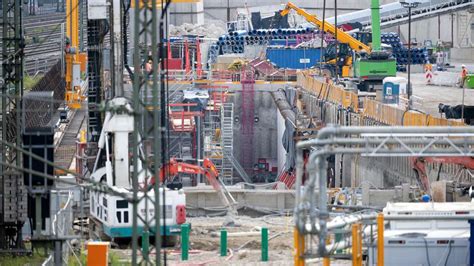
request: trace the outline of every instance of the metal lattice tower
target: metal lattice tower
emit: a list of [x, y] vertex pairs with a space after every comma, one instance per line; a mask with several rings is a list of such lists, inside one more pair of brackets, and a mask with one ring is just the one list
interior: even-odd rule
[[17, 250], [22, 249], [21, 228], [26, 218], [26, 193], [22, 173], [15, 169], [21, 169], [22, 164], [21, 157], [21, 153], [15, 147], [21, 147], [21, 98], [23, 94], [23, 86], [22, 75], [23, 71], [24, 43], [22, 29], [22, 14], [21, 5], [22, 1], [12, 0], [3, 0], [2, 5], [3, 11], [2, 15], [3, 28], [2, 39], [3, 43], [2, 52], [2, 74], [3, 84], [1, 88], [2, 97], [1, 130], [1, 135], [2, 141], [6, 141], [14, 146], [8, 146], [3, 142], [1, 146], [1, 171], [0, 175], [1, 181], [0, 195], [2, 199], [0, 213], [0, 250]]
[[102, 130], [102, 122], [101, 113], [99, 109], [99, 105], [103, 97], [101, 89], [102, 87], [101, 75], [102, 71], [103, 51], [103, 40], [105, 32], [104, 28], [105, 20], [96, 19], [92, 19], [87, 21], [87, 39], [88, 47], [87, 51], [88, 61], [88, 119], [89, 143], [96, 143], [99, 141], [99, 137]]
[[[162, 203], [159, 195], [165, 192], [160, 192], [160, 182], [154, 182], [152, 190], [143, 190], [137, 179], [142, 175], [158, 177], [161, 165], [168, 160], [168, 149], [166, 143], [167, 133], [166, 126], [168, 105], [167, 104], [167, 93], [165, 83], [166, 76], [164, 60], [159, 60], [166, 57], [163, 41], [165, 37], [164, 24], [166, 20], [166, 10], [171, 1], [156, 2], [156, 0], [148, 1], [133, 0], [135, 5], [134, 13], [130, 15], [134, 22], [133, 36], [134, 48], [133, 62], [134, 66], [133, 87], [134, 130], [131, 143], [133, 158], [133, 171], [132, 182], [133, 192], [132, 265], [161, 265], [161, 244], [160, 225], [163, 211], [160, 206], [165, 206], [164, 197]], [[155, 71], [147, 72], [142, 69], [143, 65], [150, 57], [152, 61], [152, 67]], [[138, 210], [139, 201], [145, 202], [145, 210], [148, 210], [149, 206], [154, 205], [154, 212]], [[155, 242], [152, 247], [148, 242], [150, 236], [155, 236]], [[139, 227], [138, 220], [143, 223], [143, 227]], [[141, 235], [141, 249], [138, 242]], [[150, 180], [145, 179], [147, 185]], [[161, 71], [157, 71], [160, 67]]]

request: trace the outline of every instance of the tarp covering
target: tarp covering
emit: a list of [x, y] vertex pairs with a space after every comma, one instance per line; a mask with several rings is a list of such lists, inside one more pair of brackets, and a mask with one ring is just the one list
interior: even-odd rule
[[184, 98], [183, 103], [196, 103], [198, 104], [197, 108], [190, 108], [190, 111], [200, 111], [205, 109], [207, 105], [209, 98], [209, 93], [207, 90], [197, 89], [191, 89], [187, 90], [183, 90], [183, 97]]
[[295, 164], [295, 140], [294, 140], [296, 129], [296, 115], [294, 102], [296, 97], [296, 91], [292, 89], [288, 89], [286, 90], [279, 90], [275, 92], [272, 92], [272, 96], [282, 116], [285, 120], [285, 130], [281, 141], [284, 148], [287, 153], [286, 154], [285, 171], [293, 171]]

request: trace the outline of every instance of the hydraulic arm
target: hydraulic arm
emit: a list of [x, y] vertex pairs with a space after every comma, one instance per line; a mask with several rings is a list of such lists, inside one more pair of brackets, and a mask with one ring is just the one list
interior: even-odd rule
[[292, 2], [288, 2], [284, 9], [280, 13], [281, 16], [286, 16], [291, 10], [295, 10], [297, 14], [301, 15], [309, 22], [317, 26], [325, 32], [330, 33], [336, 36], [337, 31], [337, 40], [341, 43], [345, 43], [349, 45], [354, 51], [359, 52], [363, 50], [370, 53], [371, 48], [345, 32], [337, 28], [333, 25], [324, 20], [324, 22], [318, 19], [316, 15], [310, 14], [303, 9], [300, 8], [293, 3]]
[[[203, 161], [203, 166], [179, 162], [175, 159], [171, 159], [168, 164], [164, 165], [160, 170], [160, 181], [165, 182], [167, 177], [169, 182], [180, 173], [194, 174], [195, 175], [199, 174], [203, 174], [216, 192], [220, 198], [222, 202], [228, 209], [229, 213], [231, 217], [237, 215], [237, 211], [235, 208], [236, 201], [219, 178], [218, 177], [219, 174], [217, 169], [210, 159], [206, 158]], [[151, 185], [153, 185], [155, 181], [153, 178], [151, 181]]]
[[474, 158], [470, 157], [416, 157], [412, 159], [413, 168], [417, 174], [419, 180], [422, 185], [424, 190], [428, 192], [430, 191], [429, 177], [428, 177], [425, 165], [427, 163], [435, 163], [456, 164], [462, 166], [463, 168], [471, 170], [474, 169]]

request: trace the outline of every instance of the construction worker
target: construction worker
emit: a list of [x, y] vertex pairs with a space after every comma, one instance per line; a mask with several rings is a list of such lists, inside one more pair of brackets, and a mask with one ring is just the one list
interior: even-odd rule
[[461, 74], [460, 87], [463, 88], [464, 86], [464, 84], [467, 78], [468, 72], [468, 71], [465, 65], [464, 64], [462, 65]]
[[147, 74], [151, 74], [152, 70], [152, 63], [153, 63], [151, 59], [150, 59], [146, 62], [145, 66], [145, 70]]

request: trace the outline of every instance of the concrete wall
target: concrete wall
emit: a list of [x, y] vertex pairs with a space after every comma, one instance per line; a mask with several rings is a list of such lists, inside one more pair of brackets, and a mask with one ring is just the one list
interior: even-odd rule
[[470, 48], [452, 48], [450, 51], [450, 57], [453, 61], [454, 60], [462, 62], [467, 62], [472, 63], [470, 62], [474, 61], [474, 50], [471, 46]]
[[[294, 191], [284, 190], [263, 190], [243, 189], [232, 187], [227, 188], [237, 202], [237, 208], [239, 208], [239, 214], [249, 214], [250, 209], [245, 207], [250, 207], [256, 209], [290, 211], [294, 209]], [[215, 191], [209, 186], [200, 186], [196, 187], [187, 187], [183, 189], [186, 195], [186, 206], [190, 208], [186, 211], [191, 215], [196, 215], [203, 216], [206, 212], [202, 208], [224, 207], [224, 205]]]
[[204, 5], [202, 1], [195, 3], [175, 3], [170, 6], [170, 17], [169, 23], [175, 25], [180, 25], [184, 23], [197, 24], [201, 24], [201, 25], [205, 23], [204, 18]]
[[[278, 111], [269, 92], [261, 92], [257, 91], [254, 95], [254, 116], [259, 118], [259, 122], [254, 123], [253, 151], [253, 159], [254, 163], [257, 163], [258, 158], [261, 158], [277, 160], [277, 113]], [[237, 124], [234, 120], [234, 155], [240, 162], [243, 155], [241, 151], [241, 145], [242, 139], [240, 118], [240, 120]], [[234, 117], [240, 117], [242, 113], [241, 105], [242, 101], [241, 92], [239, 91], [234, 94], [232, 98], [234, 105]]]
[[[262, 6], [272, 6], [274, 10], [270, 10], [267, 8], [261, 9], [265, 12], [272, 12], [277, 11], [279, 7], [289, 2], [285, 0], [249, 0], [243, 1], [221, 0], [206, 0], [204, 2], [205, 14], [209, 17], [215, 19], [219, 19], [227, 21], [227, 8], [230, 7], [231, 20], [236, 19], [237, 9], [240, 8], [245, 8], [245, 2], [249, 9], [253, 7]], [[370, 0], [346, 0], [338, 2], [338, 13], [341, 14], [348, 12], [369, 8], [370, 4]], [[323, 0], [293, 0], [292, 2], [305, 9], [319, 16], [322, 16]], [[334, 15], [334, 1], [327, 0], [326, 3], [327, 10], [326, 14], [328, 17]], [[380, 0], [381, 4], [393, 2], [393, 0]]]
[[[473, 35], [471, 27], [471, 23], [474, 23], [472, 14], [465, 11], [432, 18], [417, 22], [412, 23], [412, 38], [416, 38], [418, 42], [422, 43], [426, 40], [431, 40], [435, 45], [438, 39], [446, 42], [453, 42], [455, 47], [472, 47]], [[387, 31], [399, 32], [403, 40], [408, 41], [408, 25], [403, 25], [399, 27], [382, 30]]]

